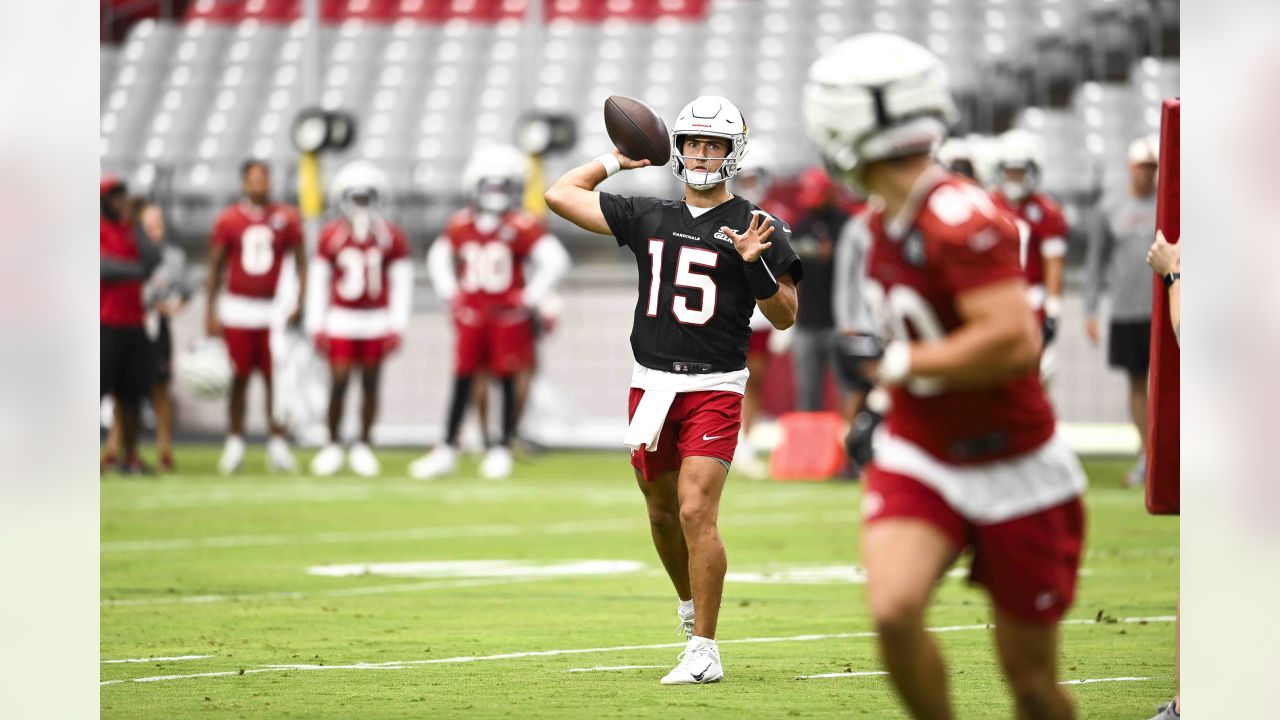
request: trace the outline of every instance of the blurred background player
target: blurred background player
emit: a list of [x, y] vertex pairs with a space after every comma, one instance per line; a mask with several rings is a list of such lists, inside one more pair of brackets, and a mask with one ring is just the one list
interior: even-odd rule
[[[130, 216], [136, 219], [139, 230], [157, 249], [160, 259], [144, 286], [145, 327], [150, 343], [154, 371], [149, 399], [154, 413], [157, 457], [160, 468], [166, 471], [174, 471], [173, 448], [173, 412], [172, 401], [173, 347], [171, 319], [184, 309], [193, 292], [187, 277], [186, 252], [168, 241], [163, 212], [159, 206], [142, 198], [135, 198], [131, 203]], [[108, 457], [118, 455], [120, 442], [119, 405], [115, 409], [115, 419], [108, 437]]]
[[383, 360], [400, 346], [411, 310], [413, 277], [407, 239], [400, 228], [383, 217], [383, 208], [389, 196], [389, 183], [384, 172], [368, 162], [354, 161], [341, 168], [332, 181], [331, 194], [341, 214], [324, 228], [310, 271], [306, 307], [306, 330], [319, 350], [327, 355], [331, 379], [327, 417], [328, 443], [312, 458], [311, 472], [320, 476], [334, 475], [344, 462], [340, 431], [347, 389], [354, 366], [359, 368], [362, 400], [359, 437], [345, 458], [351, 470], [364, 478], [378, 475], [381, 467], [371, 448], [371, 430], [378, 413], [379, 385]]
[[1086, 266], [1085, 309], [1087, 314], [1086, 331], [1090, 341], [1096, 345], [1100, 339], [1098, 316], [1104, 292], [1110, 296], [1110, 320], [1108, 336], [1108, 364], [1126, 374], [1128, 381], [1130, 414], [1142, 444], [1138, 461], [1125, 478], [1126, 484], [1135, 487], [1143, 484], [1146, 472], [1148, 381], [1150, 354], [1152, 292], [1150, 271], [1144, 260], [1152, 240], [1157, 205], [1156, 174], [1158, 159], [1158, 138], [1151, 136], [1134, 140], [1128, 149], [1129, 181], [1127, 188], [1104, 198], [1090, 235]]
[[501, 439], [488, 446], [479, 471], [486, 478], [509, 477], [513, 463], [511, 448], [518, 422], [516, 376], [532, 367], [534, 354], [532, 318], [534, 309], [550, 293], [569, 268], [570, 258], [560, 242], [547, 232], [542, 222], [520, 208], [526, 174], [526, 159], [515, 147], [495, 146], [477, 152], [464, 171], [464, 184], [469, 194], [470, 206], [454, 214], [427, 254], [428, 271], [437, 294], [451, 304], [455, 331], [455, 367], [444, 441], [409, 466], [412, 478], [427, 479], [454, 472], [457, 464], [461, 426], [477, 374], [484, 372], [500, 381], [502, 401]]
[[[771, 362], [771, 338], [774, 333], [773, 326], [757, 307], [753, 312], [750, 323], [751, 334], [747, 352], [747, 368], [749, 373], [742, 405], [742, 421], [740, 435], [733, 462], [733, 469], [752, 479], [762, 479], [768, 476], [768, 467], [751, 441], [750, 436], [764, 401], [766, 383]], [[772, 145], [765, 141], [752, 140], [750, 159], [733, 178], [731, 186], [733, 193], [789, 224], [793, 221], [795, 211], [786, 201], [793, 192], [780, 174], [778, 159]]]
[[976, 164], [970, 144], [963, 138], [949, 137], [943, 143], [937, 153], [938, 162], [945, 166], [950, 171], [980, 184]]
[[682, 108], [670, 130], [672, 170], [684, 186], [684, 202], [613, 195], [594, 188], [620, 170], [649, 166], [650, 161], [630, 159], [616, 149], [567, 172], [546, 191], [547, 205], [559, 215], [590, 232], [611, 236], [634, 254], [640, 278], [630, 341], [635, 359], [629, 397], [629, 426], [623, 442], [630, 447], [637, 483], [645, 496], [654, 544], [679, 598], [678, 615], [688, 640], [678, 666], [661, 679], [662, 684], [700, 684], [720, 681], [725, 675], [715, 637], [728, 559], [717, 527], [719, 503], [740, 431], [750, 316], [757, 306], [778, 330], [794, 325], [797, 305], [795, 286], [802, 274], [802, 263], [790, 245], [791, 230], [784, 223], [728, 192], [726, 181], [737, 173], [749, 148], [747, 125], [739, 109], [723, 96], [701, 96]]
[[889, 389], [891, 405], [875, 439], [875, 457], [867, 469], [862, 548], [868, 575], [868, 599], [884, 664], [903, 703], [914, 718], [952, 719], [944, 660], [924, 624], [925, 611], [935, 586], [965, 548], [973, 548], [972, 580], [986, 586], [994, 604], [996, 648], [1020, 718], [1038, 720], [1074, 718], [1072, 697], [1058, 684], [1058, 623], [1073, 601], [1083, 537], [1083, 469], [1060, 433], [1037, 371], [1040, 343], [1019, 260], [1019, 234], [1010, 217], [996, 208], [986, 192], [935, 163], [933, 154], [957, 116], [940, 61], [924, 48], [898, 36], [875, 33], [847, 38], [822, 55], [811, 67], [804, 105], [809, 133], [843, 180], [875, 197], [862, 281], [872, 328], [889, 342], [874, 365], [878, 383]]
[[996, 182], [992, 197], [998, 207], [1014, 214], [1024, 235], [1021, 250], [1023, 267], [1028, 286], [1028, 299], [1040, 324], [1045, 349], [1041, 364], [1042, 379], [1049, 380], [1054, 359], [1050, 347], [1056, 337], [1058, 321], [1061, 314], [1068, 229], [1062, 210], [1054, 200], [1038, 189], [1044, 163], [1043, 140], [1038, 136], [1025, 130], [1010, 130], [997, 140]]
[[292, 472], [297, 465], [284, 437], [284, 428], [273, 415], [272, 388], [272, 357], [269, 340], [277, 288], [286, 254], [293, 257], [300, 292], [286, 322], [296, 326], [300, 318], [306, 282], [306, 256], [297, 210], [285, 204], [272, 202], [269, 169], [265, 162], [251, 159], [241, 165], [242, 197], [219, 214], [213, 227], [208, 255], [209, 269], [206, 279], [206, 334], [224, 337], [234, 370], [229, 406], [228, 436], [217, 467], [225, 475], [241, 469], [245, 452], [244, 429], [248, 383], [254, 370], [260, 373], [266, 386], [265, 408], [270, 437], [267, 447], [267, 469]]
[[145, 236], [135, 233], [125, 183], [114, 176], [100, 180], [100, 396], [112, 396], [115, 405], [120, 447], [122, 458], [114, 457], [110, 442], [102, 461], [102, 469], [116, 469], [129, 474], [147, 474], [151, 471], [141, 460], [138, 453], [141, 402], [150, 391], [154, 367], [150, 345], [144, 325], [143, 283], [160, 260], [160, 252]]

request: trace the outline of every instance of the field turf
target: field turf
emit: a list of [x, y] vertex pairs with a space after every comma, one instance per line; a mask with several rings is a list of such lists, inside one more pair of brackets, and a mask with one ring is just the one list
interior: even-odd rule
[[[193, 446], [178, 451], [179, 473], [146, 479], [105, 476], [101, 489], [101, 709], [103, 718], [628, 718], [905, 717], [882, 675], [797, 679], [808, 674], [876, 672], [880, 667], [857, 575], [859, 486], [851, 484], [754, 482], [731, 476], [720, 516], [731, 572], [749, 575], [727, 582], [719, 634], [727, 678], [714, 686], [663, 687], [657, 681], [675, 662], [682, 643], [676, 635], [675, 596], [651, 546], [643, 504], [624, 453], [549, 454], [518, 463], [514, 480], [482, 481], [469, 460], [457, 477], [423, 484], [403, 477], [410, 453], [385, 451], [383, 479], [284, 477], [263, 474], [261, 451], [251, 452], [245, 474], [229, 479], [215, 474], [216, 448]], [[1140, 492], [1118, 487], [1124, 461], [1087, 461], [1091, 482], [1085, 572], [1070, 625], [1062, 627], [1064, 680], [1108, 680], [1071, 686], [1083, 719], [1145, 719], [1175, 691], [1174, 626], [1178, 576], [1178, 520], [1147, 516]], [[944, 582], [928, 615], [948, 660], [952, 693], [960, 718], [1011, 718], [1010, 702], [994, 662], [985, 596], [955, 576]]]

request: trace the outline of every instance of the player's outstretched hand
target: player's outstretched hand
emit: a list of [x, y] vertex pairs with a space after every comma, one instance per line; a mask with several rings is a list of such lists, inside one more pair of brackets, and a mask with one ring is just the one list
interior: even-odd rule
[[612, 153], [618, 160], [622, 170], [628, 170], [646, 167], [652, 164], [648, 159], [636, 160], [627, 156], [615, 147], [612, 149]]
[[1180, 244], [1171, 244], [1167, 242], [1162, 231], [1157, 230], [1156, 238], [1149, 250], [1146, 257], [1148, 263], [1158, 275], [1165, 276], [1173, 272], [1180, 272]]
[[776, 228], [772, 223], [765, 225], [763, 213], [755, 213], [748, 228], [741, 235], [725, 225], [720, 228], [733, 242], [735, 247], [745, 262], [756, 262], [764, 251], [771, 247], [772, 243], [767, 241]]

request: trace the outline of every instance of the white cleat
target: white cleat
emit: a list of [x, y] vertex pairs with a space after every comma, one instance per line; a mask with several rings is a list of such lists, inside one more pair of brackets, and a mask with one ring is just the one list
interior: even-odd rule
[[313, 458], [310, 465], [311, 473], [316, 476], [327, 477], [335, 475], [343, 464], [344, 456], [342, 447], [335, 443], [328, 443]]
[[724, 673], [717, 645], [714, 640], [694, 636], [690, 638], [685, 650], [679, 657], [679, 665], [661, 679], [661, 684], [667, 685], [682, 684], [704, 684], [717, 682], [723, 679]]
[[509, 449], [503, 446], [494, 446], [488, 450], [480, 465], [480, 475], [486, 479], [504, 479], [511, 475], [513, 467], [513, 460]]
[[349, 466], [354, 473], [362, 477], [375, 477], [380, 474], [380, 463], [368, 445], [364, 443], [357, 443], [351, 447], [347, 459]]
[[294, 473], [297, 469], [297, 463], [286, 440], [280, 436], [272, 436], [269, 440], [267, 446], [267, 460], [268, 470], [274, 472]]
[[229, 475], [237, 472], [242, 468], [245, 454], [245, 444], [241, 436], [233, 435], [227, 437], [218, 465], [219, 472], [224, 475]]
[[768, 468], [766, 463], [760, 459], [753, 446], [744, 439], [740, 439], [734, 454], [732, 468], [746, 477], [753, 480], [762, 480], [768, 478]]
[[437, 447], [422, 457], [412, 462], [408, 468], [410, 477], [420, 480], [432, 479], [454, 472], [457, 466], [457, 450], [446, 444]]

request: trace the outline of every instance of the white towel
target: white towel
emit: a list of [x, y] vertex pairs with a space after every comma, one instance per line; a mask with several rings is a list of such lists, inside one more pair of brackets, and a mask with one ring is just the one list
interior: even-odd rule
[[638, 449], [643, 445], [648, 452], [655, 451], [668, 412], [677, 392], [646, 389], [633, 415], [624, 439], [624, 444], [633, 449]]

